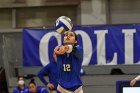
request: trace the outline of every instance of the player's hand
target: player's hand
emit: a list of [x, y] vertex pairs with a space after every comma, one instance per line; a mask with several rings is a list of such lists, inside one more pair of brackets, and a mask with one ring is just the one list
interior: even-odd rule
[[51, 83], [48, 83], [47, 86], [48, 88], [53, 89], [54, 87], [55, 86]]
[[132, 81], [131, 79], [130, 85], [133, 86], [136, 84], [136, 80], [134, 78]]
[[54, 53], [57, 54], [64, 54], [66, 51], [64, 47], [65, 46], [58, 46], [54, 49]]

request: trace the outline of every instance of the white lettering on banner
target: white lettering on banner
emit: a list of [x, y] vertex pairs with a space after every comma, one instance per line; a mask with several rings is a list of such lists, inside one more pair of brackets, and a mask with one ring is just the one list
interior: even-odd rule
[[39, 53], [41, 62], [43, 66], [47, 65], [50, 61], [49, 59], [49, 55], [48, 52], [49, 54], [48, 47], [48, 43], [51, 37], [54, 36], [56, 37], [58, 44], [59, 45], [61, 45], [61, 35], [56, 32], [52, 32], [45, 34], [42, 38], [40, 42], [39, 49]]
[[117, 63], [117, 59], [118, 57], [116, 52], [114, 52], [113, 60], [110, 62], [106, 64], [109, 65], [116, 65]]
[[134, 42], [133, 37], [134, 33], [136, 33], [136, 29], [124, 29], [123, 28], [122, 33], [124, 33], [125, 38], [124, 36], [125, 40], [125, 49], [124, 47], [125, 51], [124, 49], [125, 53], [125, 64], [133, 64], [134, 62], [134, 55], [133, 57], [134, 53], [134, 50], [133, 45], [134, 47], [133, 42]]
[[80, 30], [76, 30], [75, 33], [80, 35], [82, 37], [83, 47], [83, 52], [84, 52], [82, 65], [88, 65], [91, 59], [92, 55], [92, 45], [91, 40], [88, 34], [84, 31]]
[[[116, 65], [117, 63], [117, 61], [119, 56], [116, 51], [115, 53], [114, 51], [114, 53], [112, 61], [111, 60], [107, 60], [106, 57], [106, 34], [110, 33], [107, 31], [109, 30], [97, 30], [93, 31], [94, 35], [96, 35], [97, 37], [97, 65]], [[134, 33], [136, 33], [136, 29], [122, 29], [122, 34], [124, 34], [124, 44], [125, 48], [124, 52], [125, 58], [125, 64], [134, 64], [134, 43], [133, 45], [134, 41]], [[45, 65], [49, 63], [50, 62], [48, 52], [49, 54], [48, 46], [49, 48], [49, 41], [52, 36], [55, 36], [59, 45], [63, 44], [62, 43], [61, 40], [62, 36], [56, 32], [50, 32], [46, 34], [42, 37], [42, 38], [40, 42], [39, 49], [39, 51], [40, 59], [43, 65]], [[89, 63], [90, 63], [93, 52], [93, 48], [92, 43], [94, 44], [94, 41], [90, 41], [92, 40], [86, 32], [82, 30], [75, 30], [76, 34], [80, 35], [82, 39], [83, 49], [84, 54], [83, 57], [83, 61], [82, 65], [89, 65]], [[108, 61], [110, 62], [105, 62]]]
[[105, 59], [106, 55], [105, 48], [106, 50], [105, 43], [105, 34], [109, 33], [108, 32], [108, 30], [95, 30], [94, 33], [95, 34], [97, 35], [97, 64], [100, 65], [105, 65], [106, 63], [106, 57]]

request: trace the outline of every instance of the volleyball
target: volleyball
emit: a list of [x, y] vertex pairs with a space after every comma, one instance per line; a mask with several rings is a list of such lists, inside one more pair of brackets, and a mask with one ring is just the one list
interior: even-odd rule
[[62, 16], [57, 19], [55, 24], [56, 30], [58, 33], [62, 34], [66, 31], [68, 31], [72, 30], [73, 25], [70, 18], [65, 16]]

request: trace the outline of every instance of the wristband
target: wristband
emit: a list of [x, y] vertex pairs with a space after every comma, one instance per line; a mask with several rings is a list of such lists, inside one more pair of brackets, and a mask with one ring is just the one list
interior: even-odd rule
[[69, 47], [68, 51], [65, 52], [67, 53], [71, 53], [73, 49], [73, 46], [71, 45], [66, 45]]

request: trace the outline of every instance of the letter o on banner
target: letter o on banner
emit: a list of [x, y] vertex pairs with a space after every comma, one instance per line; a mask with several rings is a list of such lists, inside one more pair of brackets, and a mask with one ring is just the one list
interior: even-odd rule
[[53, 36], [55, 36], [57, 40], [59, 46], [60, 44], [61, 46], [61, 35], [56, 32], [50, 32], [46, 34], [45, 34], [40, 41], [39, 48], [39, 52], [40, 60], [43, 66], [47, 65], [50, 61], [49, 58], [49, 48], [48, 50], [49, 44], [48, 46], [50, 38]]

